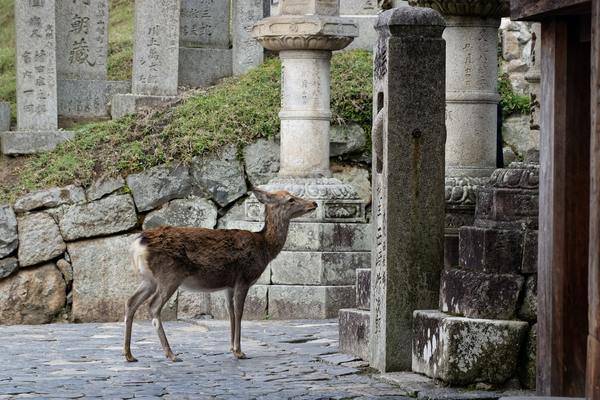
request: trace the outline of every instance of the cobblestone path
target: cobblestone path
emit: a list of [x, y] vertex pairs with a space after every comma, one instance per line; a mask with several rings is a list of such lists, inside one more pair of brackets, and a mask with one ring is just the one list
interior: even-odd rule
[[157, 337], [149, 321], [134, 324], [132, 351], [140, 362], [126, 363], [121, 354], [123, 324], [76, 324], [0, 327], [0, 399], [25, 398], [93, 398], [120, 399], [127, 398], [204, 399], [376, 399], [401, 399], [402, 390], [372, 378], [362, 367], [361, 362], [353, 361], [351, 357], [337, 354], [337, 324], [333, 321], [280, 322], [276, 321], [243, 322], [242, 348], [250, 359], [236, 360], [229, 352], [229, 329], [227, 323], [219, 321], [179, 322], [165, 323], [165, 329], [175, 352], [180, 354], [184, 362], [172, 363], [165, 360]]

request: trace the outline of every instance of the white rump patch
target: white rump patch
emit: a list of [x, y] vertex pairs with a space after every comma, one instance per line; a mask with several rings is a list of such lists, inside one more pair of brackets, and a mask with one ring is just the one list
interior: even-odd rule
[[148, 256], [147, 247], [141, 243], [142, 238], [137, 238], [132, 244], [130, 248], [130, 253], [133, 265], [136, 270], [143, 276], [151, 278], [152, 274], [148, 267], [147, 256]]

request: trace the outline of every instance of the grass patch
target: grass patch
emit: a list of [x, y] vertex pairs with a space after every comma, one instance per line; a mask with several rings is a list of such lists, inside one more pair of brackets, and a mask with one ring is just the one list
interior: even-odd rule
[[530, 97], [528, 96], [522, 95], [515, 93], [509, 78], [508, 74], [503, 74], [499, 76], [498, 83], [498, 88], [501, 98], [500, 102], [504, 117], [516, 114], [529, 114], [531, 110]]

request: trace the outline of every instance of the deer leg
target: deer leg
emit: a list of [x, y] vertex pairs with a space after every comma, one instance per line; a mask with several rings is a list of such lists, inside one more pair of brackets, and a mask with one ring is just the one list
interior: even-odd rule
[[243, 314], [245, 301], [249, 288], [248, 286], [242, 285], [236, 285], [234, 292], [234, 303], [235, 321], [234, 340], [233, 353], [236, 358], [241, 359], [247, 358], [246, 356], [241, 350], [241, 322]]
[[156, 330], [163, 349], [167, 358], [174, 362], [178, 362], [182, 359], [177, 358], [171, 349], [164, 330], [161, 319], [161, 313], [162, 309], [176, 290], [179, 285], [172, 285], [165, 287], [159, 285], [150, 302], [150, 313], [152, 317], [152, 323]]
[[233, 352], [234, 345], [235, 323], [235, 312], [233, 296], [234, 296], [234, 289], [226, 289], [226, 301], [227, 309], [230, 321], [230, 351]]
[[156, 288], [156, 284], [149, 280], [144, 280], [133, 295], [128, 300], [126, 305], [125, 320], [125, 326], [126, 324], [123, 354], [128, 362], [134, 362], [138, 360], [133, 357], [130, 347], [132, 327], [134, 316], [138, 308], [142, 304], [152, 295]]

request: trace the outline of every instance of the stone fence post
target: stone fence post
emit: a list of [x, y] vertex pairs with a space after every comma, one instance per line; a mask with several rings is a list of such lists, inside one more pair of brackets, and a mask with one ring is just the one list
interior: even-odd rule
[[383, 12], [375, 25], [379, 35], [374, 64], [374, 106], [373, 153], [373, 216], [374, 232], [372, 252], [371, 321], [370, 356], [371, 366], [381, 371], [411, 370], [412, 333], [412, 311], [422, 308], [437, 308], [440, 273], [443, 264], [444, 222], [445, 207], [444, 194], [445, 142], [445, 42], [442, 36], [445, 25], [443, 18], [433, 10], [404, 6]]

